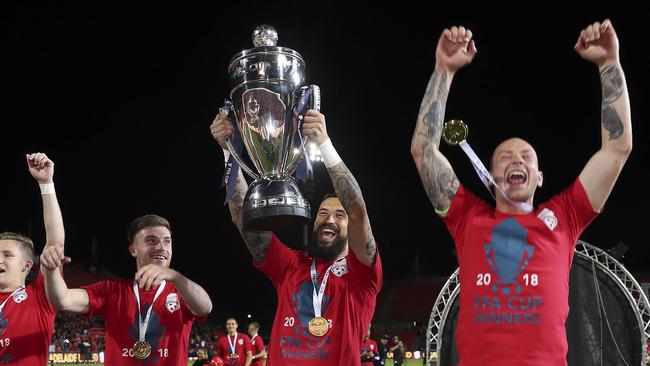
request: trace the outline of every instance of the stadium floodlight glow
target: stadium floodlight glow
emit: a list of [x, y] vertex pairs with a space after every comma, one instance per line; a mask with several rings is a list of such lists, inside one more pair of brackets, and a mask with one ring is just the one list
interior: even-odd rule
[[249, 319], [253, 317], [252, 316], [251, 314], [247, 314], [247, 318]]
[[322, 157], [320, 153], [320, 151], [315, 143], [311, 142], [307, 144], [307, 153], [309, 157], [309, 159], [313, 162], [320, 162], [322, 161]]

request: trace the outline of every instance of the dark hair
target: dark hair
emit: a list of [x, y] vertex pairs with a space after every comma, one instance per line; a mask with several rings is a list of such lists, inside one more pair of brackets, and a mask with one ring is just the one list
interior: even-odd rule
[[11, 240], [19, 242], [21, 245], [21, 249], [23, 252], [25, 259], [34, 261], [34, 245], [31, 239], [24, 235], [12, 232], [2, 232], [0, 235], [0, 240]]
[[328, 193], [324, 195], [321, 201], [321, 202], [327, 200], [325, 199], [333, 198], [337, 198], [338, 200], [338, 195], [335, 193]]
[[133, 220], [130, 225], [127, 232], [127, 236], [129, 244], [133, 244], [136, 234], [141, 230], [148, 227], [162, 226], [166, 228], [171, 232], [171, 228], [170, 224], [167, 219], [157, 215], [153, 214], [149, 214], [147, 215], [141, 216]]

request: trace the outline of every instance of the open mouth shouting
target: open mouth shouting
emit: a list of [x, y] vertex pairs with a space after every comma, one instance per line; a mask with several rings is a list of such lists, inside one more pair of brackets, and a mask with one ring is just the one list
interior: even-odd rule
[[328, 224], [324, 224], [319, 227], [317, 233], [317, 237], [320, 242], [328, 243], [332, 243], [339, 234], [339, 229], [336, 225]]
[[519, 169], [515, 169], [513, 170], [512, 170], [506, 174], [506, 181], [508, 185], [516, 187], [521, 186], [522, 186], [527, 182], [528, 178], [527, 172], [523, 170]]

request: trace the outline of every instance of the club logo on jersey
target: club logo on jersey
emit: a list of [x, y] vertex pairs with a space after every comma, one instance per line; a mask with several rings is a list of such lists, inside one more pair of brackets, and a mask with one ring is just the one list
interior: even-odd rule
[[500, 279], [493, 284], [492, 291], [497, 294], [500, 284], [502, 287], [502, 293], [506, 295], [510, 294], [510, 285], [514, 285], [516, 293], [520, 293], [522, 289], [516, 278], [525, 269], [533, 255], [535, 249], [533, 245], [529, 245], [526, 241], [527, 235], [527, 230], [513, 218], [508, 218], [494, 227], [492, 231], [492, 242], [484, 244], [485, 255], [490, 266], [494, 272]]
[[346, 257], [341, 260], [336, 261], [332, 266], [331, 271], [331, 272], [338, 277], [340, 277], [348, 273], [348, 269]]
[[24, 289], [21, 291], [17, 292], [14, 294], [13, 295], [13, 299], [16, 303], [20, 303], [28, 298], [28, 295]]
[[552, 231], [555, 229], [558, 224], [558, 220], [555, 215], [553, 211], [547, 208], [544, 208], [538, 215], [537, 217], [542, 220], [543, 223]]
[[166, 298], [166, 307], [169, 312], [172, 313], [180, 309], [180, 304], [177, 293], [170, 293]]
[[243, 339], [239, 339], [237, 343], [242, 346], [243, 346], [244, 342], [244, 340]]

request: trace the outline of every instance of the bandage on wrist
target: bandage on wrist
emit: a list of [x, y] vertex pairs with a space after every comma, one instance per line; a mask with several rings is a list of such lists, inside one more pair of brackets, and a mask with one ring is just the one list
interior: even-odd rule
[[52, 181], [51, 183], [39, 184], [40, 192], [41, 190], [41, 195], [53, 194], [55, 193], [55, 189], [54, 184]]
[[329, 168], [339, 164], [342, 160], [334, 148], [330, 138], [328, 139], [318, 146], [320, 152], [324, 163], [327, 168]]

